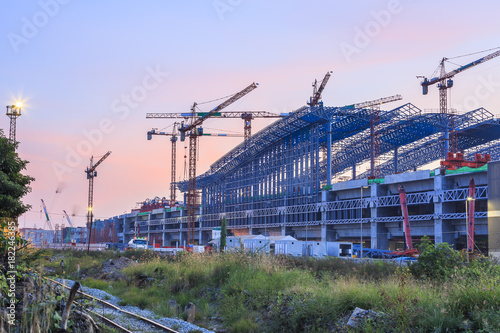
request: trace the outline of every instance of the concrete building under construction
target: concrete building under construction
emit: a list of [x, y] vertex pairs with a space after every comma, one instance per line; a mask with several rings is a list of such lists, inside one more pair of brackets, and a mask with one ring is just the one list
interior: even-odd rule
[[[474, 198], [475, 244], [483, 252], [500, 255], [500, 162], [493, 162], [500, 160], [500, 121], [490, 112], [482, 108], [459, 115], [444, 113], [426, 113], [409, 103], [387, 111], [367, 107], [329, 107], [319, 104], [301, 107], [273, 123], [240, 144], [212, 164], [210, 169], [196, 178], [196, 187], [200, 204], [196, 209], [194, 231], [195, 243], [206, 244], [212, 239], [212, 229], [220, 226], [221, 218], [226, 218], [229, 230], [237, 235], [254, 234], [293, 236], [299, 240], [363, 242], [364, 247], [383, 249], [402, 248], [404, 239], [403, 221], [398, 186], [403, 185], [406, 189], [412, 236], [416, 241], [426, 234], [437, 243], [446, 242], [459, 249], [465, 247], [467, 230], [466, 205], [472, 178], [475, 184]], [[182, 245], [188, 236], [188, 216], [186, 207], [180, 204], [171, 207], [166, 203], [97, 222], [103, 225], [113, 225], [118, 243], [127, 243], [133, 236], [147, 236], [149, 242], [166, 246]], [[421, 169], [429, 163], [447, 159], [441, 167], [435, 166], [430, 169]], [[188, 193], [189, 181], [176, 183], [181, 192]], [[451, 141], [456, 148], [455, 153], [449, 153]]]

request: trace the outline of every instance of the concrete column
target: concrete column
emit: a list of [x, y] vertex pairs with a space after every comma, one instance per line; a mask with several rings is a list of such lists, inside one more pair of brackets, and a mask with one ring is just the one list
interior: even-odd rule
[[320, 226], [321, 226], [321, 240], [322, 242], [326, 242], [327, 240], [327, 225], [322, 223]]
[[283, 224], [281, 227], [281, 234], [282, 236], [286, 236], [286, 228]]
[[489, 256], [500, 259], [500, 162], [496, 161], [488, 163], [488, 248]]
[[371, 242], [371, 247], [378, 249], [389, 249], [388, 230], [383, 222], [378, 222], [375, 220], [378, 216], [378, 208], [375, 203], [374, 199], [375, 199], [380, 195], [378, 194], [380, 184], [374, 183], [370, 185], [371, 191], [371, 195], [372, 201], [370, 204], [370, 213], [371, 221], [369, 226], [370, 230]]
[[201, 219], [200, 217], [199, 226], [199, 245], [202, 245], [202, 224]]
[[434, 198], [434, 213], [436, 217], [434, 219], [434, 232], [435, 244], [437, 244], [445, 242], [451, 245], [455, 244], [454, 236], [452, 232], [453, 230], [451, 222], [446, 222], [437, 216], [441, 214], [445, 213], [444, 205], [439, 199], [438, 193], [444, 189], [445, 189], [444, 182], [445, 179], [444, 176], [439, 175], [434, 177], [434, 188], [436, 192], [436, 196]]

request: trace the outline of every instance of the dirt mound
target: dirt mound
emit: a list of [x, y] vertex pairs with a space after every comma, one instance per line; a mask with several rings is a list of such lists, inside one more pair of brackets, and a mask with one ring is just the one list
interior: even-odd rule
[[116, 259], [110, 259], [105, 261], [101, 263], [101, 269], [97, 272], [96, 277], [98, 279], [114, 281], [122, 279], [125, 277], [121, 272], [124, 268], [133, 265], [137, 262], [125, 257], [120, 257]]

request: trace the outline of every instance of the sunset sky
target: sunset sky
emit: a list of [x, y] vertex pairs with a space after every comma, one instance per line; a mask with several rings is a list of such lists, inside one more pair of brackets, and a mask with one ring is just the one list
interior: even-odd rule
[[[226, 110], [264, 110], [277, 113], [291, 111], [304, 105], [312, 92], [311, 83], [332, 69], [333, 74], [322, 96], [326, 106], [339, 106], [399, 94], [403, 96], [403, 101], [385, 106], [391, 108], [410, 102], [423, 109], [438, 109], [438, 92], [433, 85], [428, 96], [422, 96], [417, 75], [431, 76], [442, 58], [460, 56], [500, 46], [499, 3], [492, 1], [295, 1], [234, 0], [176, 1], [104, 1], [41, 0], [37, 1], [2, 1], [0, 27], [0, 100], [7, 106], [20, 99], [25, 104], [16, 125], [20, 156], [30, 162], [26, 173], [36, 178], [32, 185], [32, 192], [23, 199], [33, 208], [19, 219], [21, 225], [43, 227], [45, 218], [40, 214], [40, 198], [46, 202], [53, 223], [62, 223], [63, 209], [72, 214], [75, 225], [84, 226], [87, 207], [88, 183], [84, 171], [91, 155], [98, 157], [112, 150], [111, 156], [98, 167], [98, 176], [95, 180], [94, 211], [96, 218], [105, 218], [128, 212], [146, 198], [169, 196], [170, 170], [170, 142], [167, 137], [154, 137], [152, 141], [146, 141], [146, 132], [154, 127], [161, 129], [171, 125], [173, 120], [145, 119], [146, 112], [188, 112], [193, 102], [201, 103], [235, 93], [253, 82], [259, 82], [258, 88]], [[455, 76], [450, 105], [462, 112], [482, 106], [494, 114], [500, 114], [500, 57]], [[243, 140], [239, 138], [201, 138], [197, 174], [205, 172], [216, 159]], [[205, 122], [205, 132], [243, 133], [243, 121], [214, 119]], [[178, 142], [177, 173], [182, 180], [184, 173], [184, 143]], [[450, 60], [459, 66], [480, 57], [485, 53]], [[0, 118], [0, 126], [8, 137], [9, 119], [4, 113]], [[253, 121], [253, 133], [272, 122], [261, 119]], [[218, 103], [199, 105], [206, 112]], [[452, 64], [447, 64], [448, 71], [457, 68]]]

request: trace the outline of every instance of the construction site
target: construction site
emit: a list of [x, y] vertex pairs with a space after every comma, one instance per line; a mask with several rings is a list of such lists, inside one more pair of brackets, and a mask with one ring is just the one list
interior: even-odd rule
[[[499, 56], [498, 51], [446, 73], [444, 57], [434, 77], [422, 77], [421, 85], [424, 96], [434, 84], [439, 91], [439, 110], [422, 110], [410, 103], [401, 104], [402, 97], [397, 95], [344, 106], [324, 106], [321, 96], [333, 72], [327, 72], [323, 79], [313, 83], [313, 93], [306, 105], [288, 113], [276, 114], [264, 111], [222, 111], [227, 107], [259, 86], [252, 83], [208, 112], [199, 112], [196, 102], [187, 113], [148, 113], [145, 117], [159, 122], [174, 118], [173, 130], [167, 133], [153, 129], [146, 134], [149, 141], [156, 135], [169, 136], [171, 144], [170, 196], [145, 201], [129, 213], [93, 221], [93, 183], [97, 167], [111, 152], [94, 164], [92, 160], [86, 171], [89, 184], [88, 237], [82, 242], [105, 243], [122, 248], [134, 237], [146, 237], [150, 246], [163, 247], [205, 245], [214, 239], [214, 230], [219, 230], [222, 220], [226, 219], [229, 235], [238, 236], [262, 235], [266, 237], [290, 236], [296, 240], [306, 242], [349, 242], [361, 247], [360, 256], [374, 254], [379, 250], [413, 250], [413, 244], [426, 235], [435, 243], [445, 242], [456, 248], [500, 257], [500, 121], [491, 110], [480, 108], [459, 114], [448, 106], [447, 92], [453, 85], [454, 75]], [[243, 120], [244, 141], [217, 160], [204, 173], [196, 169], [198, 140], [204, 136], [239, 136], [234, 134], [212, 134], [204, 132], [202, 124], [208, 118], [238, 118]], [[188, 165], [188, 175], [185, 181], [176, 182], [177, 141], [189, 141], [185, 158]], [[256, 133], [251, 132], [253, 121], [259, 118], [276, 118], [275, 122]]]

